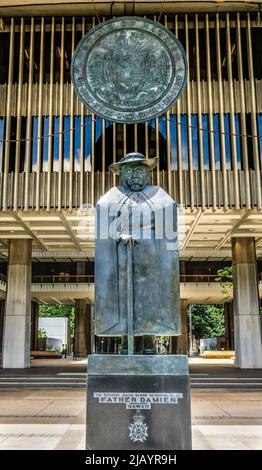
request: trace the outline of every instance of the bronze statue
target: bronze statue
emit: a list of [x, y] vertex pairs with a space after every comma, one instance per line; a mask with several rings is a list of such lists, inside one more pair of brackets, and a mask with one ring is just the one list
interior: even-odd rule
[[148, 159], [140, 153], [129, 153], [118, 162], [110, 165], [110, 170], [120, 176], [120, 186], [111, 188], [98, 202], [96, 208], [95, 286], [95, 302], [96, 334], [105, 336], [130, 335], [180, 335], [179, 262], [177, 237], [176, 203], [161, 187], [150, 184], [150, 172], [158, 164], [158, 159]]

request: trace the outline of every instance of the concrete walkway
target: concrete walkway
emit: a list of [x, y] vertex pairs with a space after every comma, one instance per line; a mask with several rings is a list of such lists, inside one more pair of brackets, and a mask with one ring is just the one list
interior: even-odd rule
[[[0, 450], [36, 449], [40, 450], [71, 449], [84, 449], [85, 423], [85, 407], [86, 395], [85, 390], [71, 389], [8, 389], [0, 389]], [[227, 389], [198, 390], [193, 389], [191, 394], [192, 400], [193, 449], [234, 449], [238, 450], [257, 449], [262, 450], [262, 391], [253, 390], [249, 391], [240, 389], [235, 390]], [[239, 371], [226, 361], [222, 363], [203, 363], [196, 360], [191, 366], [191, 374], [206, 374], [224, 376], [240, 376], [248, 371]], [[86, 370], [86, 363], [71, 364], [69, 359], [58, 365], [54, 364], [34, 364], [29, 373], [41, 370], [41, 374], [51, 370], [69, 371], [81, 372]], [[249, 377], [262, 377], [262, 371], [249, 371]]]

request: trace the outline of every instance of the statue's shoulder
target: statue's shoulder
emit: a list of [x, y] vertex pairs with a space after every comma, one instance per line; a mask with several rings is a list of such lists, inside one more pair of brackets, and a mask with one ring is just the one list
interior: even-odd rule
[[118, 202], [123, 196], [123, 194], [118, 187], [113, 187], [102, 196], [97, 203], [99, 205], [109, 204]]
[[155, 198], [158, 202], [161, 201], [164, 205], [175, 204], [175, 202], [170, 196], [162, 187], [154, 185], [153, 185], [149, 187], [151, 189], [149, 189], [151, 193], [151, 197], [154, 201]]

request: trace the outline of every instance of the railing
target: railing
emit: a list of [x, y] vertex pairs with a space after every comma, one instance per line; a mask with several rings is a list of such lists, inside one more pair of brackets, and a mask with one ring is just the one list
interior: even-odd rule
[[[94, 275], [72, 275], [64, 273], [66, 274], [52, 275], [34, 275], [32, 279], [33, 283], [94, 283]], [[227, 282], [227, 279], [221, 280], [223, 281], [218, 280], [218, 275], [216, 274], [211, 275], [211, 274], [205, 275], [207, 274], [195, 274], [191, 275], [187, 274], [180, 274], [180, 282], [192, 282], [196, 283], [200, 282], [204, 282], [208, 283], [213, 282]]]
[[34, 275], [32, 278], [32, 283], [67, 283], [65, 284], [72, 283], [94, 283], [94, 275], [72, 275], [65, 273], [57, 275]]
[[[32, 283], [37, 284], [35, 283], [44, 284], [51, 283], [55, 284], [84, 283], [94, 283], [94, 275], [72, 275], [65, 273], [66, 274], [52, 275], [34, 275], [32, 278]], [[215, 282], [220, 283], [227, 283], [231, 281], [227, 278], [222, 279], [216, 274], [180, 274], [180, 283], [213, 283]], [[4, 273], [0, 273], [0, 281], [7, 283], [7, 277]], [[257, 274], [258, 282], [262, 282], [262, 272]]]
[[189, 282], [193, 282], [195, 283], [204, 282], [208, 283], [213, 282], [228, 282], [230, 281], [226, 278], [221, 278], [216, 274], [180, 274], [180, 282], [184, 282], [182, 283]]

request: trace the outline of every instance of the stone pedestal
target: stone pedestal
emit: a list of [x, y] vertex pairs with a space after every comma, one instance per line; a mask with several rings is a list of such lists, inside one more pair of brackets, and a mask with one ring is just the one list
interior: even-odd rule
[[7, 293], [5, 319], [4, 324], [3, 351], [3, 368], [25, 368], [30, 367], [30, 337], [31, 315], [31, 263], [32, 239], [26, 239], [24, 240], [11, 240], [9, 249]]
[[233, 281], [233, 292], [235, 343], [236, 360], [235, 365], [240, 368], [262, 368], [262, 353], [261, 330], [259, 314], [258, 291], [256, 265], [255, 238], [232, 238]]
[[191, 449], [190, 385], [188, 371], [188, 358], [184, 356], [153, 356], [133, 355], [128, 356], [114, 355], [91, 355], [88, 359], [89, 363], [88, 372], [87, 430], [87, 449], [94, 450], [167, 450], [182, 450]]

